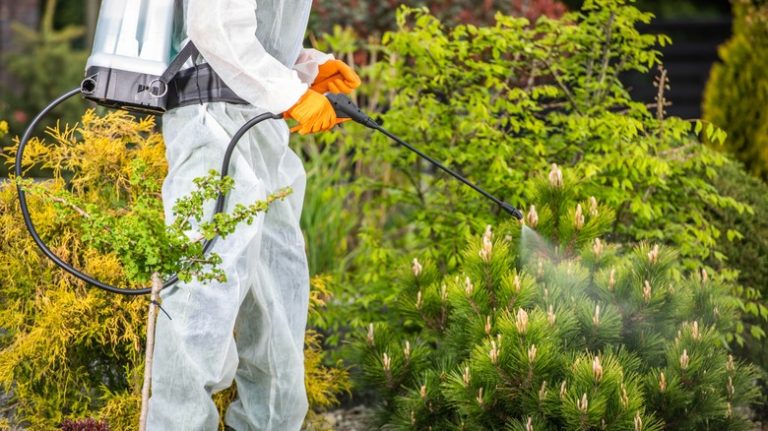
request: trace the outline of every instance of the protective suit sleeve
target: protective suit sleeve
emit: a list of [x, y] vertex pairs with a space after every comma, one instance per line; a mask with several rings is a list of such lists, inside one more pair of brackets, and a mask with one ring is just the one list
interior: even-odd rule
[[297, 102], [308, 89], [308, 85], [301, 80], [297, 71], [287, 67], [267, 52], [256, 36], [257, 19], [255, 14], [256, 0], [189, 0], [187, 15], [187, 34], [206, 60], [226, 84], [239, 96], [253, 105], [274, 113], [283, 113]]
[[297, 72], [299, 77], [304, 84], [312, 85], [319, 71], [319, 66], [334, 58], [333, 54], [327, 54], [314, 49], [302, 49], [297, 60], [296, 64], [293, 69]]

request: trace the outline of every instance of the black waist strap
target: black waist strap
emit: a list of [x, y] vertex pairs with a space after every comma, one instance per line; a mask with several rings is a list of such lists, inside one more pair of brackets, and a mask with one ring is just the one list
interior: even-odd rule
[[167, 98], [167, 108], [168, 110], [184, 106], [208, 102], [225, 102], [239, 104], [247, 104], [247, 102], [235, 94], [220, 78], [207, 63], [194, 66], [194, 67], [180, 71], [170, 80]]

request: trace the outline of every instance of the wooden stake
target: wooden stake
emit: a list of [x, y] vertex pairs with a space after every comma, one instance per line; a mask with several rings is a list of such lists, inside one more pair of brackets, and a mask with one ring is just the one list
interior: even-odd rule
[[146, 431], [146, 427], [152, 372], [152, 368], [154, 348], [156, 322], [158, 313], [159, 295], [160, 291], [163, 287], [163, 283], [158, 273], [153, 273], [152, 278], [152, 282], [151, 299], [148, 312], [147, 334], [146, 339], [144, 380], [142, 390], [141, 410], [139, 424], [139, 431]]

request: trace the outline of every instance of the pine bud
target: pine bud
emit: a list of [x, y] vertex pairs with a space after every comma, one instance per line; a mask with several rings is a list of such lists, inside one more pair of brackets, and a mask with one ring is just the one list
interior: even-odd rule
[[416, 423], [416, 419], [414, 410], [411, 410], [411, 422], [414, 426]]
[[589, 213], [591, 217], [595, 217], [599, 215], [598, 208], [598, 204], [596, 198], [592, 195], [589, 199], [589, 207], [590, 205]]
[[422, 292], [420, 289], [417, 293], [416, 305], [415, 303], [415, 305], [417, 310], [419, 310], [422, 308], [423, 304], [423, 299]]
[[444, 304], [447, 301], [448, 297], [447, 287], [444, 283], [443, 285], [442, 283], [440, 293], [441, 300]]
[[652, 295], [652, 291], [651, 286], [648, 280], [645, 280], [643, 290], [643, 297], [645, 302], [649, 304]]
[[616, 283], [616, 272], [615, 268], [612, 268], [609, 277], [608, 287], [610, 291], [614, 291]]
[[484, 328], [486, 335], [490, 335], [492, 328], [491, 320], [491, 316], [489, 314], [486, 318], [485, 326]]
[[426, 385], [422, 385], [420, 389], [420, 395], [422, 399], [422, 400], [426, 400], [427, 394], [427, 389]]
[[413, 259], [412, 269], [414, 276], [418, 277], [422, 272], [423, 267], [422, 266], [419, 262], [417, 258]]
[[478, 391], [478, 395], [477, 395], [476, 399], [479, 405], [482, 406], [484, 405], [483, 393], [483, 389], [481, 386]]
[[665, 392], [667, 385], [666, 377], [664, 373], [665, 372], [661, 372], [659, 378], [659, 386], [660, 392]]
[[595, 307], [595, 309], [592, 320], [594, 325], [597, 326], [599, 326], [600, 322], [600, 312], [601, 312], [599, 303]]
[[535, 362], [537, 354], [537, 349], [534, 343], [529, 347], [528, 352], [528, 357], [529, 363], [533, 364]]
[[729, 398], [730, 399], [732, 398], [735, 392], [735, 388], [733, 384], [733, 381], [731, 376], [728, 376], [728, 383], [726, 387]]
[[536, 210], [534, 205], [531, 205], [525, 219], [526, 224], [532, 228], [536, 228], [538, 224], [539, 220], [538, 214]]
[[544, 272], [543, 262], [540, 258], [537, 263], [537, 277], [539, 278], [543, 276]]
[[553, 163], [551, 166], [551, 170], [549, 174], [549, 181], [552, 186], [556, 188], [563, 188], [563, 177], [562, 172], [557, 165]]
[[411, 350], [411, 346], [409, 341], [407, 341], [405, 342], [404, 351], [404, 358], [407, 360], [411, 359], [410, 358]]
[[595, 256], [599, 258], [602, 253], [604, 248], [602, 243], [600, 239], [596, 238], [593, 245], [593, 252]]
[[516, 319], [515, 323], [517, 329], [520, 334], [525, 334], [528, 329], [528, 314], [524, 309], [520, 308], [516, 315]]
[[718, 306], [713, 308], [713, 313], [714, 317], [718, 318], [720, 315]]
[[496, 342], [492, 340], [491, 342], [491, 346], [492, 346], [490, 353], [489, 351], [489, 356], [492, 364], [496, 365], [498, 362], [499, 353], [500, 353], [498, 348]]
[[705, 283], [709, 280], [708, 274], [706, 270], [707, 269], [702, 268], [701, 273], [702, 282]]
[[391, 359], [387, 353], [383, 353], [383, 359], [382, 363], [383, 365], [383, 369], [388, 372], [389, 371], [391, 370]]
[[731, 402], [727, 402], [727, 406], [726, 417], [729, 418], [733, 416], [733, 411]]
[[642, 431], [643, 427], [643, 422], [639, 412], [637, 412], [634, 418], [634, 427], [635, 431]]
[[596, 382], [600, 382], [603, 376], [603, 368], [601, 365], [600, 361], [599, 356], [595, 356], [593, 360], [592, 369], [593, 367], [593, 374], [595, 378]]
[[548, 288], [545, 287], [543, 293], [544, 300], [547, 301], [549, 300], [549, 292]]
[[586, 414], [588, 410], [588, 400], [587, 395], [588, 394], [584, 393], [581, 399], [577, 401], [577, 407], [582, 413]]
[[684, 350], [679, 360], [682, 371], [687, 369], [689, 365], [690, 359], [687, 353], [687, 349], [684, 349]]
[[582, 208], [580, 204], [577, 204], [577, 206], [574, 218], [574, 226], [576, 230], [580, 230], [584, 227], [585, 221], [585, 220]]
[[729, 354], [728, 357], [726, 364], [726, 370], [729, 372], [733, 372], [735, 369], [735, 365], [734, 358], [733, 356]]
[[466, 277], [465, 282], [465, 292], [467, 296], [471, 296], [472, 295], [474, 290], [474, 286], [471, 281], [469, 277]]
[[526, 426], [526, 431], [534, 431], [534, 428], [532, 422], [532, 417], [528, 416]]
[[567, 389], [567, 382], [565, 381], [564, 380], [561, 384], [559, 394], [561, 401], [565, 397]]
[[462, 379], [465, 387], [468, 387], [470, 383], [471, 378], [470, 373], [469, 367], [465, 367], [464, 371], [462, 375]]
[[544, 400], [546, 398], [548, 390], [547, 389], [547, 380], [543, 381], [539, 391], [538, 394], [540, 400]]
[[521, 282], [520, 276], [516, 274], [514, 279], [513, 282], [513, 286], [515, 290], [516, 293], [520, 293], [522, 287]]
[[367, 342], [369, 346], [373, 346], [374, 344], [374, 326], [372, 322], [368, 327], [367, 340]]
[[691, 334], [693, 339], [696, 340], [700, 340], [702, 336], [700, 330], [699, 331], [699, 326], [697, 321], [694, 321], [692, 325], [691, 326]]
[[553, 306], [549, 305], [548, 307], [547, 316], [548, 321], [550, 325], [554, 326], [556, 322], [556, 315], [554, 312]]
[[491, 258], [493, 245], [492, 242], [492, 234], [491, 227], [492, 226], [488, 225], [482, 239], [482, 246], [480, 252], [479, 250], [479, 255], [484, 262], [490, 262]]
[[622, 382], [621, 385], [620, 400], [623, 407], [627, 409], [629, 402], [628, 394], [625, 386]]
[[658, 244], [655, 244], [651, 250], [648, 254], [648, 258], [650, 263], [655, 265], [658, 261], [660, 249]]

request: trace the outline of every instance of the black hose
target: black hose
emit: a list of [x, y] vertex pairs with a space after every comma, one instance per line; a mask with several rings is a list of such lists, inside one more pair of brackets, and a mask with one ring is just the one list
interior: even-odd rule
[[[133, 289], [115, 287], [102, 282], [78, 270], [66, 262], [50, 250], [40, 237], [32, 220], [27, 203], [26, 196], [21, 183], [17, 182], [17, 189], [21, 211], [26, 226], [35, 243], [46, 256], [58, 266], [67, 272], [83, 281], [103, 290], [113, 293], [132, 296], [151, 294], [151, 288]], [[15, 174], [17, 181], [23, 177], [22, 165], [24, 150], [30, 139], [34, 130], [43, 118], [52, 110], [65, 101], [81, 92], [80, 86], [67, 92], [49, 104], [33, 119], [20, 140], [15, 162]], [[264, 113], [250, 120], [239, 129], [232, 137], [227, 147], [221, 169], [221, 178], [227, 176], [231, 159], [235, 146], [248, 130], [263, 121], [270, 119], [279, 119], [283, 116], [270, 113]], [[219, 193], [213, 214], [221, 213], [224, 208], [226, 197], [224, 193]], [[173, 285], [178, 281], [178, 276], [174, 275], [164, 283], [164, 289]], [[203, 248], [204, 253], [210, 252], [215, 239], [205, 241]]]

